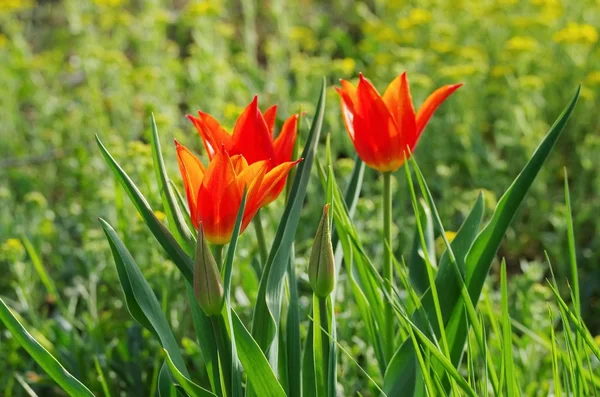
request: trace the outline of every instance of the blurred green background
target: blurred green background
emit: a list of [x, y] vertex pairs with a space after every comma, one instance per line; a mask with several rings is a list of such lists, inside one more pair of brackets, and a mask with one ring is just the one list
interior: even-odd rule
[[[115, 391], [151, 390], [150, 384], [160, 363], [157, 345], [131, 320], [124, 305], [109, 250], [96, 218], [103, 217], [116, 226], [159, 296], [191, 360], [200, 360], [198, 348], [192, 340], [181, 278], [162, 253], [103, 162], [93, 139], [97, 133], [155, 207], [160, 208], [148, 144], [150, 112], [156, 117], [171, 178], [179, 181], [172, 139], [176, 138], [205, 156], [199, 137], [184, 115], [202, 109], [230, 126], [256, 93], [262, 109], [278, 103], [279, 123], [290, 114], [302, 111], [312, 114], [320, 79], [325, 75], [329, 84], [325, 132], [330, 133], [341, 186], [350, 172], [354, 151], [341, 122], [338, 97], [333, 88], [339, 78], [354, 79], [361, 71], [382, 91], [395, 76], [407, 70], [416, 107], [439, 85], [463, 81], [465, 85], [440, 108], [426, 129], [416, 153], [449, 232], [458, 226], [481, 189], [490, 210], [523, 166], [580, 81], [583, 85], [580, 103], [550, 161], [537, 179], [500, 251], [516, 281], [511, 284], [514, 315], [527, 325], [546, 324], [545, 249], [562, 280], [568, 277], [563, 166], [569, 170], [584, 314], [594, 335], [600, 332], [598, 297], [600, 290], [598, 215], [600, 211], [600, 141], [598, 117], [600, 106], [600, 52], [599, 48], [600, 0], [533, 0], [381, 1], [251, 0], [0, 0], [0, 293], [54, 354], [77, 376], [95, 390], [99, 386], [92, 356], [96, 356]], [[4, 329], [0, 329], [0, 395], [25, 395], [20, 382], [28, 382], [44, 395], [61, 394]], [[368, 171], [355, 219], [369, 249], [378, 254], [381, 182], [375, 172]], [[394, 207], [398, 254], [407, 252], [413, 239], [414, 223], [403, 171], [396, 173]], [[324, 199], [316, 176], [310, 189], [298, 238], [298, 270], [302, 272]], [[254, 232], [250, 227], [242, 240], [235, 293], [238, 306], [249, 306], [258, 283], [248, 262], [255, 253]], [[347, 348], [361, 354], [361, 340], [353, 337], [356, 318], [347, 307], [341, 307], [340, 335], [354, 342]], [[279, 200], [262, 215], [272, 236], [283, 206]], [[367, 384], [356, 368], [340, 366], [357, 380], [347, 395]], [[533, 294], [538, 306], [529, 305]], [[300, 132], [306, 137], [307, 122]]]

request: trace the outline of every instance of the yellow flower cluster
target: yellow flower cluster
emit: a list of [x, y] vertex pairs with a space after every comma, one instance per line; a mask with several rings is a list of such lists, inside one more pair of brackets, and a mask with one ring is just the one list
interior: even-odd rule
[[33, 0], [0, 0], [0, 13], [4, 12], [8, 13], [14, 11], [30, 8], [33, 6]]
[[126, 0], [93, 0], [93, 1], [97, 6], [102, 7], [113, 7], [115, 8], [124, 5]]
[[538, 42], [533, 37], [527, 36], [514, 36], [506, 42], [505, 47], [508, 51], [517, 52], [530, 52], [534, 50], [538, 47]]
[[220, 15], [222, 11], [220, 3], [217, 1], [210, 1], [202, 0], [200, 1], [190, 2], [186, 8], [186, 12], [187, 16], [195, 17], [206, 16], [216, 16]]
[[593, 44], [598, 40], [598, 32], [594, 26], [587, 24], [579, 24], [571, 22], [564, 28], [556, 32], [553, 36], [553, 40], [558, 43], [570, 43]]
[[291, 40], [295, 42], [303, 49], [307, 51], [313, 51], [317, 49], [318, 45], [318, 41], [315, 36], [313, 32], [310, 28], [303, 26], [295, 26], [290, 29], [289, 36]]

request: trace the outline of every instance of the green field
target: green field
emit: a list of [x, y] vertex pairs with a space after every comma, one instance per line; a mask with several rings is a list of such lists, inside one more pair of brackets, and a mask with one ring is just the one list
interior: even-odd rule
[[[415, 107], [442, 84], [465, 83], [433, 116], [415, 152], [448, 237], [453, 237], [483, 191], [486, 221], [581, 83], [579, 102], [553, 152], [529, 190], [496, 255], [477, 308], [487, 336], [487, 350], [502, 380], [508, 371], [506, 342], [512, 340], [514, 389], [499, 394], [534, 396], [559, 395], [555, 384], [561, 378], [563, 395], [589, 396], [600, 394], [600, 362], [575, 326], [566, 327], [551, 285], [550, 260], [559, 292], [577, 317], [580, 312], [591, 339], [600, 334], [600, 232], [597, 219], [600, 212], [600, 123], [600, 3], [596, 0], [369, 1], [317, 0], [0, 0], [0, 296], [35, 339], [96, 395], [154, 396], [164, 356], [160, 341], [130, 316], [108, 242], [98, 217], [109, 222], [126, 245], [153, 290], [180, 347], [193, 380], [204, 387], [210, 382], [193, 324], [184, 277], [158, 243], [105, 162], [96, 143], [96, 134], [146, 197], [160, 222], [168, 223], [152, 161], [151, 114], [155, 115], [167, 171], [178, 189], [183, 192], [173, 141], [174, 137], [208, 161], [202, 142], [186, 115], [202, 109], [230, 129], [255, 94], [262, 110], [277, 103], [279, 127], [289, 115], [304, 112], [299, 131], [301, 149], [308, 137], [323, 77], [326, 82], [324, 120], [316, 158], [326, 164], [326, 140], [329, 135], [335, 179], [342, 190], [348, 185], [356, 152], [343, 126], [336, 87], [340, 78], [356, 82], [360, 71], [382, 92], [393, 78], [407, 70]], [[385, 380], [345, 269], [341, 271], [333, 302], [338, 327], [337, 395], [375, 396]], [[0, 321], [0, 396], [66, 396]], [[302, 343], [309, 332], [312, 293], [307, 274], [308, 260], [326, 196], [315, 165], [310, 176], [294, 243], [299, 299], [296, 305], [283, 305], [300, 310]], [[382, 242], [382, 176], [367, 168], [352, 221], [366, 253], [378, 270], [386, 249]], [[252, 224], [240, 237], [231, 282], [232, 305], [249, 329], [261, 282], [254, 269], [259, 253]], [[417, 229], [409, 183], [403, 167], [392, 176], [394, 255], [409, 262]], [[466, 355], [458, 371], [479, 394], [489, 385], [481, 379], [487, 368], [471, 331]], [[260, 212], [269, 246], [275, 237], [286, 203], [282, 197]], [[565, 174], [570, 189], [574, 245], [569, 249], [569, 213], [565, 200]], [[579, 299], [571, 297], [573, 258], [577, 262]], [[436, 230], [432, 249], [440, 257], [445, 250], [443, 234]], [[501, 259], [505, 260], [508, 277], [506, 294], [501, 293]], [[397, 281], [400, 298], [407, 300], [411, 290]], [[502, 331], [512, 318], [512, 336], [503, 339]], [[427, 363], [438, 365], [425, 347]]]

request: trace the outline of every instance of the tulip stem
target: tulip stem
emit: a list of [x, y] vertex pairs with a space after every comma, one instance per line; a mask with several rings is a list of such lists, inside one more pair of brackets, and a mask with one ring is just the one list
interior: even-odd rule
[[[392, 247], [391, 229], [392, 219], [392, 209], [391, 172], [384, 172], [383, 177], [384, 184], [383, 191], [383, 222], [384, 244], [383, 278], [385, 282], [388, 293], [392, 296], [393, 292], [393, 284]], [[391, 303], [385, 305], [385, 329], [384, 333], [385, 347], [385, 355], [388, 363], [394, 353], [394, 321], [395, 317]]]
[[218, 244], [213, 244], [213, 249], [215, 261], [220, 272], [221, 271], [223, 270], [223, 265], [222, 259], [223, 255], [224, 245]]
[[[227, 396], [231, 396], [232, 383], [231, 364], [232, 360], [231, 349], [231, 345], [225, 343], [227, 339], [223, 337], [226, 330], [223, 317], [220, 313], [218, 316], [211, 316], [210, 318], [216, 343], [220, 363], [212, 363], [220, 368]], [[218, 378], [215, 382], [221, 382]]]
[[262, 223], [261, 215], [261, 211], [259, 210], [253, 219], [253, 221], [256, 233], [257, 240], [261, 262], [261, 269], [265, 266], [268, 258], [268, 254], [266, 242], [263, 228]]

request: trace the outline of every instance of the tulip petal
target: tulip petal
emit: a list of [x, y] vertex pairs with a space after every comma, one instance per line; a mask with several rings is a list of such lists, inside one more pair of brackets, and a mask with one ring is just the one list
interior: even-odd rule
[[234, 226], [237, 214], [242, 197], [242, 191], [237, 180], [233, 164], [227, 152], [222, 148], [213, 158], [207, 169], [198, 194], [198, 215], [204, 226], [207, 238], [212, 244], [223, 244], [229, 242]]
[[197, 198], [206, 170], [205, 168], [198, 158], [186, 147], [175, 141], [177, 154], [177, 158], [185, 189], [193, 225], [197, 227], [199, 222], [197, 210], [198, 206]]
[[263, 115], [269, 131], [270, 131], [271, 135], [273, 135], [276, 118], [277, 105], [273, 105], [266, 110]]
[[256, 214], [262, 203], [261, 188], [265, 175], [269, 167], [269, 161], [258, 161], [260, 162], [253, 163], [238, 175], [238, 180], [242, 188], [247, 187], [247, 199], [241, 230], [243, 231], [247, 227], [251, 220]]
[[285, 178], [292, 168], [302, 160], [301, 159], [291, 162], [286, 162], [278, 165], [272, 169], [265, 175], [260, 187], [260, 190], [257, 194], [256, 202], [259, 202], [259, 207], [264, 205], [270, 197], [272, 199], [276, 188], [281, 181], [285, 181]]
[[383, 96], [383, 100], [394, 118], [400, 130], [400, 147], [402, 151], [407, 145], [412, 149], [417, 139], [416, 121], [415, 112], [412, 101], [409, 84], [406, 73], [406, 71], [393, 80], [389, 85]]
[[234, 155], [230, 157], [236, 175], [238, 175], [244, 170], [248, 167], [248, 163], [245, 158], [241, 155], [237, 154], [239, 155]]
[[258, 98], [255, 96], [252, 102], [246, 108], [236, 122], [233, 132], [234, 147], [230, 150], [231, 154], [243, 154], [247, 161], [251, 164], [260, 160], [274, 159], [275, 157], [272, 138], [266, 122], [258, 107]]
[[284, 123], [281, 131], [273, 143], [276, 164], [282, 164], [280, 163], [291, 161], [297, 134], [297, 127], [298, 115], [296, 114], [288, 118]]
[[416, 116], [417, 134], [419, 136], [435, 111], [452, 93], [462, 86], [462, 82], [461, 84], [447, 85], [439, 88], [430, 95], [421, 106], [417, 112]]
[[395, 120], [381, 97], [373, 85], [365, 78], [361, 74], [359, 83], [357, 88], [358, 102], [357, 114], [361, 117], [354, 117], [355, 140], [355, 147], [358, 147], [360, 141], [362, 145], [368, 145], [371, 151], [377, 160], [377, 167], [385, 166], [395, 162], [401, 156], [400, 145], [400, 132]]
[[198, 111], [199, 117], [195, 117], [191, 115], [187, 115], [188, 119], [194, 124], [202, 140], [210, 160], [216, 153], [221, 145], [225, 145], [225, 150], [231, 150], [233, 143], [232, 137], [226, 130], [222, 128], [218, 121], [208, 114], [200, 111]]
[[356, 87], [350, 82], [341, 79], [340, 81], [342, 88], [334, 87], [340, 96], [340, 102], [342, 117], [347, 131], [353, 143], [355, 134], [353, 121], [356, 113], [356, 108], [358, 103]]

